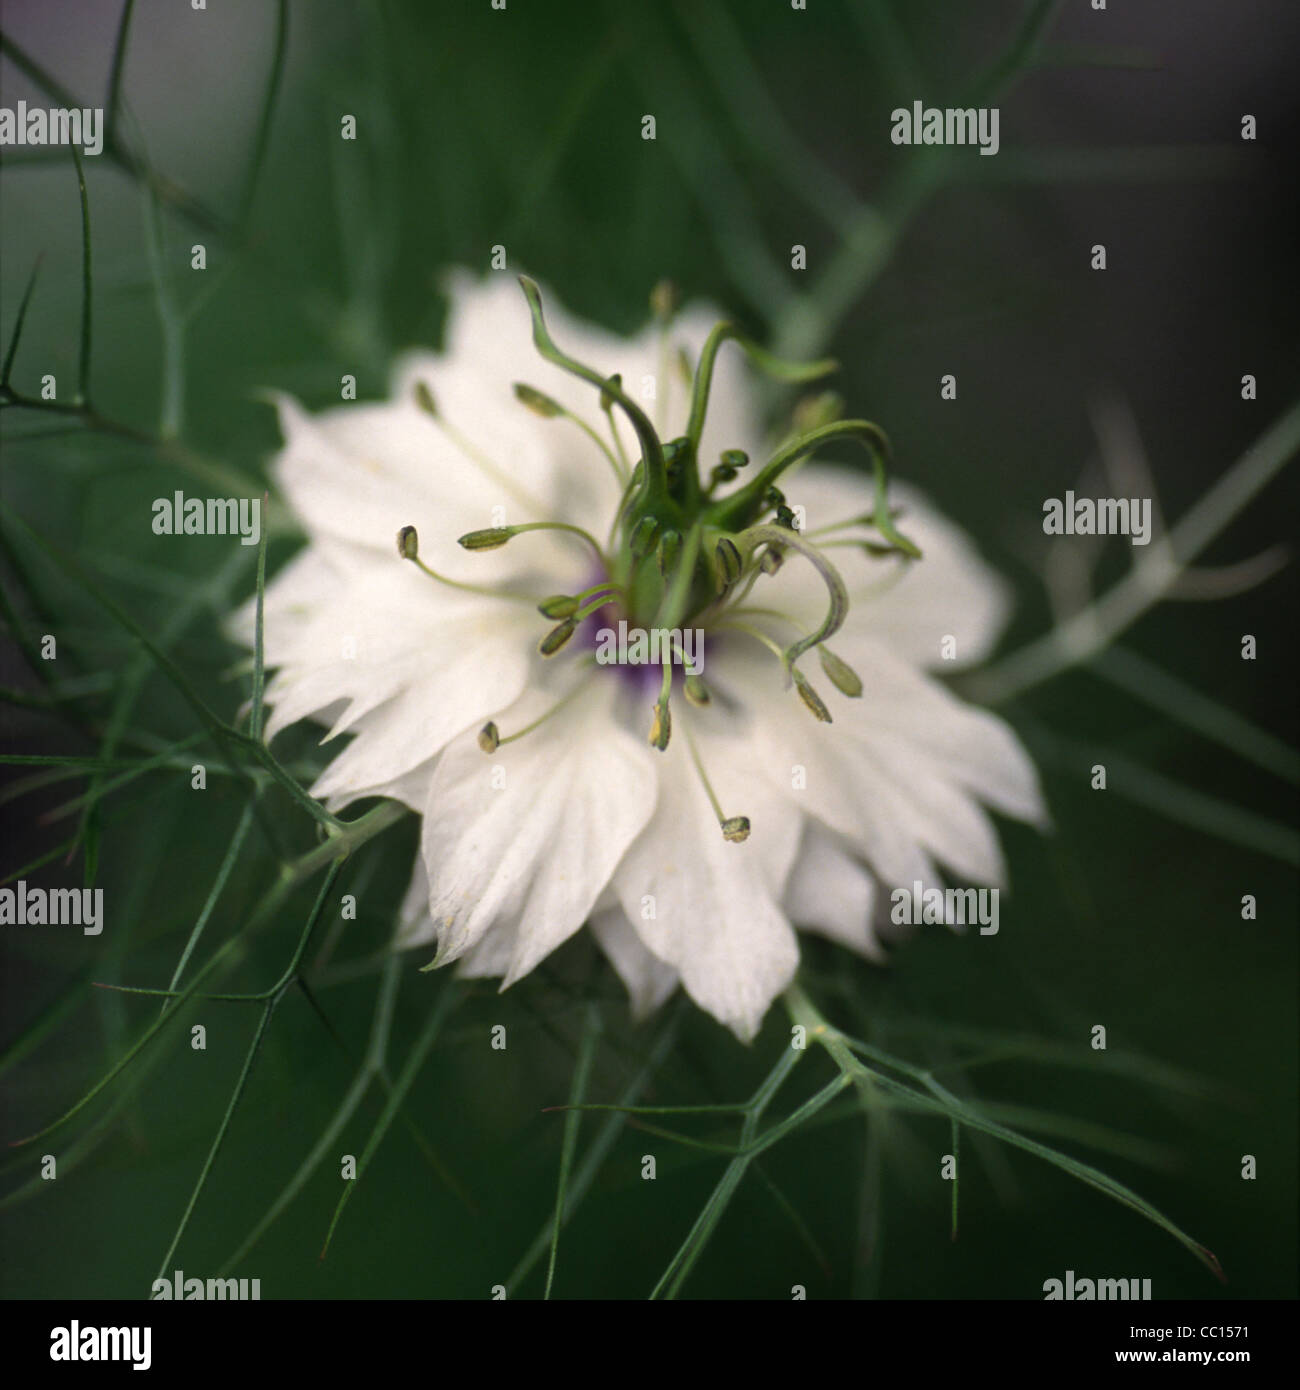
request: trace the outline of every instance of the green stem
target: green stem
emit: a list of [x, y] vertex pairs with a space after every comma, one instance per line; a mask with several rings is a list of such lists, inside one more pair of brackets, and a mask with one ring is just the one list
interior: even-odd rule
[[781, 381], [801, 383], [815, 380], [837, 369], [838, 361], [829, 358], [810, 363], [791, 362], [771, 354], [741, 332], [732, 322], [722, 322], [714, 327], [706, 340], [694, 377], [691, 407], [686, 433], [693, 450], [698, 448], [705, 420], [715, 360], [722, 343], [730, 339], [735, 340], [758, 368]]
[[565, 370], [592, 384], [621, 407], [627, 415], [640, 441], [645, 469], [647, 497], [662, 498], [667, 496], [666, 470], [660, 442], [648, 417], [613, 381], [565, 354], [553, 342], [544, 321], [539, 288], [528, 276], [519, 276], [519, 282], [527, 300], [532, 317], [534, 344], [543, 356]]
[[773, 524], [753, 526], [735, 538], [747, 563], [757, 547], [763, 543], [787, 546], [802, 555], [817, 569], [830, 594], [830, 604], [826, 618], [816, 632], [798, 640], [787, 650], [784, 660], [787, 667], [792, 666], [806, 651], [831, 637], [842, 625], [849, 610], [847, 589], [838, 571], [820, 552], [817, 547], [802, 539], [798, 533]]
[[283, 876], [286, 882], [295, 883], [337, 860], [345, 857], [356, 848], [401, 819], [408, 813], [406, 806], [395, 800], [385, 800], [377, 807], [350, 822], [343, 823], [341, 829], [333, 830], [323, 842], [284, 867]]

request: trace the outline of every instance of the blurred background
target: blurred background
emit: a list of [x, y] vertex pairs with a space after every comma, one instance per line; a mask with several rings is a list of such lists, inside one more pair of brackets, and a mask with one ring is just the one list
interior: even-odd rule
[[[247, 781], [218, 773], [192, 792], [189, 764], [221, 761], [189, 704], [97, 593], [150, 635], [219, 718], [234, 723], [250, 682], [219, 621], [254, 590], [256, 552], [219, 537], [169, 541], [149, 529], [154, 497], [259, 492], [277, 432], [258, 391], [274, 386], [323, 408], [352, 372], [361, 398], [383, 398], [393, 355], [440, 338], [439, 272], [453, 264], [487, 271], [494, 245], [582, 316], [631, 333], [661, 277], [731, 312], [778, 350], [838, 356], [837, 391], [891, 434], [900, 471], [972, 534], [1018, 595], [1005, 653], [1044, 634], [1081, 580], [1041, 534], [1042, 502], [1065, 493], [1155, 495], [1171, 522], [1196, 503], [1299, 396], [1295, 82], [1300, 13], [1284, 0], [1127, 0], [1122, 4], [860, 0], [676, 3], [277, 3], [121, 4], [5, 0], [0, 104], [103, 106], [113, 117], [106, 152], [85, 162], [92, 256], [90, 411], [30, 408], [48, 372], [71, 407], [83, 348], [83, 249], [76, 168], [67, 150], [5, 149], [0, 164], [0, 338], [9, 345], [34, 264], [40, 266], [0, 413], [4, 882], [102, 886], [111, 911], [104, 935], [4, 929], [2, 1138], [35, 1134], [93, 1089], [157, 1020], [158, 1000], [95, 989], [95, 981], [164, 988], [247, 814]], [[833, 1106], [753, 1164], [680, 1291], [688, 1297], [957, 1297], [1038, 1298], [1052, 1276], [1150, 1277], [1156, 1298], [1296, 1296], [1295, 569], [1264, 563], [1202, 584], [1214, 600], [1160, 604], [1096, 664], [1013, 691], [993, 670], [984, 688], [1035, 753], [1056, 823], [1050, 837], [1003, 824], [1012, 885], [996, 939], [923, 930], [881, 971], [804, 937], [807, 987], [831, 1019], [1023, 1130], [1127, 1184], [1218, 1255], [1223, 1286], [1168, 1235], [1049, 1162], [964, 1134], [958, 1240], [939, 1160], [952, 1146], [945, 1118]], [[540, 1296], [565, 1123], [576, 1058], [592, 1050], [590, 1101], [693, 1106], [745, 1101], [783, 1053], [789, 1025], [779, 1005], [750, 1049], [682, 1003], [633, 1026], [616, 979], [583, 937], [506, 994], [385, 966], [385, 945], [416, 847], [415, 825], [402, 823], [346, 861], [333, 891], [358, 895], [356, 923], [323, 922], [304, 958], [310, 990], [286, 992], [237, 1091], [264, 1004], [198, 999], [58, 1130], [0, 1160], [1, 1286], [6, 1297], [145, 1297], [158, 1270], [260, 1277], [263, 1298]], [[583, 1119], [553, 1296], [643, 1297], [655, 1287], [723, 1174], [726, 1158], [651, 1130], [734, 1144], [738, 1126], [725, 1115], [619, 1120]], [[283, 860], [313, 846], [311, 821], [280, 789], [261, 796], [189, 969], [236, 939], [211, 989], [256, 994], [279, 980], [312, 909], [319, 875], [245, 935]], [[889, 111], [912, 102], [1001, 108], [1000, 154], [892, 146]], [[1210, 544], [1199, 563], [1226, 567], [1292, 543], [1294, 471], [1281, 471]], [[306, 786], [326, 755], [298, 728], [275, 751]], [[810, 1053], [770, 1112], [780, 1116], [834, 1073]], [[1097, 556], [1098, 591], [1121, 580], [1133, 551], [1114, 542]], [[282, 523], [269, 544], [271, 574], [299, 543]], [[361, 1179], [341, 1182], [340, 1154], [367, 1155]], [[58, 635], [56, 663], [32, 655], [43, 633]], [[224, 1141], [184, 1220], [218, 1132]], [[352, 1194], [319, 1258], [344, 1187]]]

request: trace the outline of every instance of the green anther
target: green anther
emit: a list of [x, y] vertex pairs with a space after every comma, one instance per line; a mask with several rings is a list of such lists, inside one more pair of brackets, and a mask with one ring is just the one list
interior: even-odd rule
[[548, 657], [554, 655], [569, 641], [576, 629], [577, 624], [573, 618], [569, 618], [560, 623], [547, 634], [539, 644], [539, 650], [542, 655]]
[[843, 416], [845, 401], [833, 390], [806, 397], [799, 401], [794, 409], [792, 423], [795, 432], [801, 434], [837, 421]]
[[720, 462], [722, 466], [738, 469], [748, 465], [749, 457], [745, 451], [738, 449], [728, 449], [722, 451], [720, 455]]
[[684, 347], [679, 346], [676, 351], [675, 362], [678, 371], [685, 385], [690, 386], [693, 380], [693, 371], [688, 353]]
[[571, 617], [578, 610], [579, 601], [576, 597], [567, 595], [556, 595], [546, 599], [537, 605], [539, 613], [543, 616], [553, 619], [562, 619]]
[[782, 491], [774, 486], [770, 486], [763, 492], [762, 500], [766, 507], [773, 508], [782, 507], [786, 502], [786, 498]]
[[721, 827], [724, 838], [729, 842], [738, 843], [745, 841], [749, 836], [751, 828], [749, 819], [744, 816], [734, 816], [721, 821]]
[[707, 707], [711, 701], [711, 694], [706, 684], [700, 676], [689, 673], [685, 677], [683, 685], [684, 694], [689, 703], [697, 707]]
[[552, 398], [523, 383], [515, 383], [513, 390], [517, 399], [526, 407], [542, 418], [555, 418], [564, 414], [564, 408]]
[[440, 417], [430, 387], [421, 379], [414, 386], [414, 396], [417, 406], [427, 414], [436, 419]]
[[507, 527], [494, 527], [470, 532], [458, 538], [458, 544], [470, 551], [490, 550], [502, 547], [512, 538], [513, 530]]
[[659, 523], [654, 517], [644, 516], [634, 526], [629, 539], [629, 549], [634, 560], [639, 560], [649, 553], [655, 543], [659, 533]]
[[412, 526], [403, 526], [397, 534], [397, 548], [399, 556], [404, 559], [417, 559], [419, 551], [418, 534], [416, 528]]
[[760, 567], [764, 573], [770, 576], [778, 572], [784, 562], [784, 555], [782, 551], [775, 547], [770, 546], [764, 550], [760, 560]]
[[660, 573], [666, 578], [674, 572], [681, 551], [682, 541], [680, 533], [674, 530], [665, 530], [659, 539], [657, 559]]
[[719, 592], [723, 592], [738, 580], [742, 572], [743, 564], [740, 552], [734, 543], [724, 536], [717, 543], [715, 550], [717, 566]]
[[738, 475], [738, 471], [735, 467], [724, 464], [714, 465], [711, 474], [711, 485], [733, 481]]
[[833, 723], [831, 714], [812, 685], [797, 668], [791, 667], [791, 672], [799, 695], [805, 705], [820, 722]]
[[678, 304], [678, 295], [676, 287], [671, 281], [665, 279], [658, 282], [651, 291], [650, 302], [651, 311], [656, 320], [665, 321], [670, 320]]
[[478, 734], [478, 744], [483, 753], [490, 754], [496, 751], [499, 746], [500, 740], [498, 728], [494, 722], [489, 721]]
[[649, 737], [650, 744], [660, 751], [666, 750], [671, 736], [671, 718], [669, 706], [666, 702], [659, 701], [654, 706], [654, 716]]
[[[602, 389], [599, 402], [602, 411], [610, 411], [614, 403], [614, 397], [608, 390]], [[609, 384], [617, 390], [621, 390], [622, 384], [622, 378], [621, 373], [614, 373], [608, 379]]]
[[823, 670], [827, 676], [842, 693], [851, 698], [859, 698], [863, 692], [863, 685], [859, 676], [849, 665], [823, 645], [819, 645], [817, 649]]

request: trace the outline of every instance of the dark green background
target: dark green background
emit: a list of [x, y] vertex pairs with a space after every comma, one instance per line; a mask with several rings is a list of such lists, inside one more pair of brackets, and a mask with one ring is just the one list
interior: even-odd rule
[[[1025, 8], [1011, 3], [812, 0], [802, 14], [783, 3], [438, 3], [289, 5], [287, 61], [251, 213], [236, 225], [272, 57], [275, 5], [218, 3], [205, 12], [138, 0], [123, 65], [124, 140], [202, 208], [166, 207], [165, 285], [183, 305], [208, 290], [184, 337], [185, 447], [259, 477], [277, 436], [254, 390], [271, 385], [329, 405], [345, 370], [378, 399], [394, 352], [439, 335], [436, 273], [450, 263], [485, 269], [494, 243], [577, 312], [624, 332], [642, 324], [649, 287], [665, 275], [782, 342], [779, 295], [803, 292], [846, 253], [841, 189], [878, 210], [892, 250], [850, 296], [829, 299], [825, 343], [844, 364], [836, 389], [892, 435], [901, 475], [927, 489], [1017, 586], [1011, 649], [1051, 622], [1038, 574], [1042, 501], [1075, 486], [1096, 450], [1088, 409], [1101, 396], [1128, 402], [1168, 516], [1176, 519], [1292, 401], [1296, 383], [1294, 6], [1262, 1], [1058, 5], [1028, 65], [1000, 89], [1002, 153], [959, 152], [927, 199], [910, 200], [922, 154], [889, 144], [889, 110], [917, 98], [948, 105], [998, 74]], [[760, 1178], [748, 1178], [684, 1291], [694, 1297], [862, 1296], [1036, 1298], [1050, 1276], [1151, 1277], [1157, 1298], [1295, 1296], [1295, 868], [1143, 805], [1143, 768], [1271, 821], [1295, 821], [1293, 788], [1083, 671], [1037, 689], [1006, 711], [1040, 760], [1057, 828], [1050, 837], [1003, 826], [1013, 884], [995, 940], [926, 930], [881, 973], [814, 942], [804, 950], [810, 989], [833, 1020], [908, 1058], [943, 1063], [971, 1026], [1077, 1048], [1080, 1066], [1055, 1067], [1033, 1050], [947, 1081], [991, 1100], [1103, 1124], [1160, 1147], [1159, 1164], [1060, 1143], [1135, 1188], [1220, 1256], [1226, 1288], [1142, 1218], [1021, 1153], [964, 1141], [960, 1240], [949, 1241], [948, 1125], [896, 1115], [883, 1130], [880, 1196], [863, 1198], [867, 1124], [853, 1116], [807, 1127], [761, 1161], [820, 1254]], [[453, 1013], [404, 1110], [455, 1182], [443, 1181], [401, 1122], [391, 1129], [344, 1214], [328, 1260], [317, 1259], [341, 1185], [333, 1156], [237, 1272], [262, 1279], [263, 1297], [485, 1297], [512, 1269], [552, 1211], [563, 1120], [540, 1109], [565, 1101], [587, 998], [599, 999], [604, 1030], [589, 1095], [612, 1101], [671, 1017], [678, 1030], [646, 1102], [684, 1105], [743, 1099], [780, 1055], [788, 1024], [779, 1005], [751, 1049], [687, 1006], [634, 1029], [612, 973], [580, 938], [504, 997], [480, 982]], [[140, 650], [12, 521], [14, 513], [70, 554], [156, 637], [218, 713], [232, 720], [248, 689], [216, 624], [252, 588], [254, 555], [218, 538], [167, 542], [149, 531], [150, 500], [195, 483], [155, 448], [15, 409], [3, 413], [4, 587], [26, 631], [59, 634], [58, 678], [91, 677], [84, 721], [99, 729]], [[196, 794], [176, 771], [143, 776], [101, 802], [94, 827], [111, 925], [100, 939], [9, 929], [1, 1036], [8, 1043], [64, 1001], [33, 1049], [7, 1061], [2, 1138], [30, 1134], [74, 1101], [150, 1022], [156, 1004], [92, 989], [89, 980], [164, 985], [216, 873], [245, 796], [228, 778]], [[186, 1012], [208, 1028], [208, 1051], [192, 1052], [179, 1028], [151, 1047], [142, 1087], [98, 1133], [105, 1097], [54, 1135], [3, 1160], [4, 1192], [22, 1191], [43, 1151], [60, 1156], [60, 1177], [0, 1210], [6, 1296], [144, 1296], [177, 1225], [253, 1035], [253, 1005], [207, 1002]], [[173, 1266], [207, 1276], [228, 1257], [305, 1155], [349, 1085], [366, 1041], [380, 955], [415, 852], [409, 824], [359, 852], [336, 885], [363, 905], [317, 984], [334, 1039], [295, 993], [286, 997]], [[642, 1297], [654, 1285], [721, 1173], [724, 1159], [625, 1130], [561, 1241], [555, 1296]], [[1294, 743], [1294, 570], [1219, 604], [1164, 604], [1122, 641], [1235, 713]], [[33, 257], [45, 255], [11, 384], [29, 394], [51, 370], [66, 401], [76, 376], [81, 288], [77, 183], [66, 150], [44, 161], [5, 151], [0, 329], [7, 343]], [[87, 162], [94, 251], [93, 403], [106, 418], [154, 431], [164, 364], [145, 243], [142, 182], [106, 156]], [[118, 7], [5, 3], [4, 35], [87, 103], [105, 100]], [[274, 877], [276, 836], [294, 853], [313, 843], [304, 815], [274, 793], [210, 925], [200, 956], [235, 932]], [[77, 818], [41, 819], [87, 786], [80, 777], [5, 802], [6, 875], [67, 838]], [[1289, 539], [1297, 492], [1284, 473], [1204, 557], [1227, 564]], [[96, 743], [69, 720], [12, 702], [0, 714], [7, 752], [95, 756]], [[313, 882], [259, 935], [223, 990], [261, 990], [281, 971], [312, 902]], [[195, 732], [194, 715], [148, 664], [127, 732], [171, 743]], [[1155, 1071], [1106, 1072], [1086, 1045], [1093, 1024], [1106, 1024], [1112, 1052], [1135, 1051], [1203, 1078], [1208, 1094], [1177, 1095]], [[446, 978], [418, 975], [408, 958], [389, 1053], [396, 1073]], [[1089, 790], [1087, 769], [1111, 758], [1134, 766], [1134, 789]], [[775, 1112], [833, 1075], [824, 1056], [809, 1054]], [[304, 777], [324, 758], [303, 729], [275, 746]], [[359, 1154], [380, 1111], [377, 1099], [357, 1113], [334, 1150]], [[4, 104], [43, 99], [7, 56], [0, 65]], [[9, 643], [0, 684], [31, 694], [42, 688]], [[79, 882], [80, 862], [30, 876], [49, 885]], [[695, 1120], [692, 1133], [728, 1141], [735, 1126]], [[1243, 112], [1260, 118], [1256, 146], [1237, 138]], [[204, 280], [187, 268], [195, 241], [209, 248]], [[1111, 547], [1099, 578], [1117, 578], [1126, 547]], [[359, 142], [339, 141], [343, 112], [358, 116]], [[1109, 247], [1104, 276], [1087, 268], [1093, 243]], [[1238, 399], [1245, 371], [1260, 379], [1258, 402]], [[959, 376], [958, 401], [937, 399], [945, 372]], [[808, 271], [788, 270], [791, 244], [808, 247]], [[1241, 894], [1257, 895], [1259, 921], [1240, 921]], [[505, 1054], [486, 1045], [493, 1023], [510, 1030]], [[1240, 661], [1241, 633], [1258, 636], [1259, 659]], [[275, 539], [272, 572], [297, 542]], [[544, 1261], [518, 1292], [540, 1294]]]

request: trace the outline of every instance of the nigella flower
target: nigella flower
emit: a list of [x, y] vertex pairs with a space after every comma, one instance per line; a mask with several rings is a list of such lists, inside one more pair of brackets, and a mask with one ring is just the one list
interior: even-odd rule
[[[1034, 769], [1006, 724], [956, 698], [927, 671], [976, 662], [988, 653], [1004, 618], [1004, 591], [963, 536], [913, 491], [887, 479], [888, 443], [875, 425], [838, 417], [833, 397], [815, 397], [790, 434], [765, 451], [746, 361], [786, 380], [812, 380], [834, 364], [798, 368], [773, 359], [730, 327], [657, 298], [655, 324], [625, 341], [546, 309], [535, 284], [453, 277], [445, 351], [400, 362], [387, 403], [347, 405], [313, 416], [284, 399], [275, 479], [310, 541], [265, 592], [268, 735], [305, 716], [325, 723], [341, 748], [312, 791], [335, 810], [361, 797], [395, 797], [422, 816], [422, 853], [402, 911], [399, 946], [437, 945], [432, 965], [457, 961], [464, 974], [516, 981], [587, 924], [642, 1012], [659, 1005], [677, 986], [746, 1041], [797, 968], [796, 927], [820, 933], [867, 957], [878, 957], [892, 889], [940, 883], [940, 871], [996, 887], [1005, 870], [986, 807], [1028, 822], [1043, 817]], [[869, 471], [808, 462], [815, 450], [846, 458], [863, 445]], [[637, 663], [638, 634], [664, 635], [651, 660]], [[610, 663], [611, 633], [633, 634]]]

